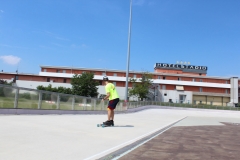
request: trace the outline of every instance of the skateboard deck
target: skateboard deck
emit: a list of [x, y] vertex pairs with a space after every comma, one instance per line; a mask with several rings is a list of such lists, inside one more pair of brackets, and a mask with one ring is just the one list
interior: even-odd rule
[[113, 127], [115, 126], [110, 126], [102, 124], [97, 124], [97, 127], [103, 127], [101, 128], [108, 127]]

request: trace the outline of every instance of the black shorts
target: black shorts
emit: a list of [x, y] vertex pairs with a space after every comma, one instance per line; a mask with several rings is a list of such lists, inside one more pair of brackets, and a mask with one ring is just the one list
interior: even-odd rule
[[115, 98], [117, 99], [110, 100], [108, 104], [108, 108], [111, 110], [114, 110], [116, 107], [119, 101], [119, 98]]

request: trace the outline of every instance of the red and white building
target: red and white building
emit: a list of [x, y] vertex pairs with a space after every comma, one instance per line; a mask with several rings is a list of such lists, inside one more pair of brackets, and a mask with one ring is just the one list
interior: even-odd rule
[[[211, 105], [219, 105], [223, 106], [236, 104], [239, 103], [240, 97], [240, 79], [237, 77], [213, 77], [207, 76], [207, 67], [203, 66], [199, 66], [176, 64], [156, 63], [154, 67], [154, 72], [150, 72], [153, 76], [153, 82], [157, 87], [152, 93], [152, 100], [177, 103], [188, 103], [199, 104], [199, 103]], [[90, 72], [94, 73], [94, 80], [99, 81], [98, 92], [101, 94], [105, 94], [104, 86], [102, 84], [102, 78], [106, 75], [116, 86], [120, 96], [120, 99], [124, 99], [126, 76], [126, 71], [120, 70], [111, 70], [91, 68], [62, 67], [60, 66], [48, 66], [42, 65], [38, 75], [32, 74], [0, 72], [0, 79], [11, 80], [15, 80], [15, 85], [21, 87], [36, 89], [36, 87], [40, 85], [47, 86], [50, 84], [54, 87], [60, 86], [67, 87], [71, 87], [70, 81], [74, 74], [81, 74], [84, 72]], [[136, 78], [142, 78], [142, 72], [133, 71], [129, 71], [129, 77]], [[135, 98], [130, 96], [130, 100], [138, 100]], [[128, 87], [132, 87], [131, 82]]]

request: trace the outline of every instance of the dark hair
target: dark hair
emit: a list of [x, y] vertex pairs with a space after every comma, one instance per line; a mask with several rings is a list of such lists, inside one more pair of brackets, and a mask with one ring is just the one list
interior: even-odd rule
[[109, 80], [108, 77], [104, 76], [103, 79], [103, 81], [108, 81]]

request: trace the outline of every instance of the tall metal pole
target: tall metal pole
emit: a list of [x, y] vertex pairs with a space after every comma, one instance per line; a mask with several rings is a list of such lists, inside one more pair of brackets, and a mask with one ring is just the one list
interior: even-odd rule
[[132, 0], [130, 0], [130, 12], [129, 25], [128, 40], [128, 47], [127, 62], [126, 74], [126, 78], [125, 93], [125, 102], [129, 101], [128, 100], [128, 83], [129, 71], [130, 55], [130, 50], [131, 34], [131, 27], [132, 19], [131, 21], [132, 17]]

